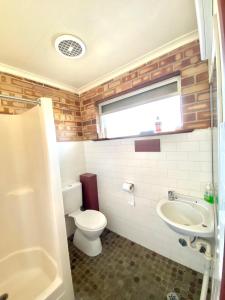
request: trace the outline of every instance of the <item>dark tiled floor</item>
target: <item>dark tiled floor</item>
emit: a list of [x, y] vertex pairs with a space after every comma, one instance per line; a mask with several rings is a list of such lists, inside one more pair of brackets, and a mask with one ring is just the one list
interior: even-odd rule
[[199, 300], [202, 281], [202, 275], [177, 263], [172, 261], [126, 239], [112, 232], [105, 230], [101, 237], [103, 246], [103, 251], [101, 255], [91, 258], [87, 256], [74, 247], [72, 240], [69, 240], [69, 248], [73, 280], [76, 300], [148, 300], [152, 299], [157, 300], [165, 300], [168, 292], [175, 291], [181, 300]]

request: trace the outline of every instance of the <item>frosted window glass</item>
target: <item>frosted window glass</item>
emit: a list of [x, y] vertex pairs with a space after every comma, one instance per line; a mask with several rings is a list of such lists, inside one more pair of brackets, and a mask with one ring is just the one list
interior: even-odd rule
[[162, 131], [172, 131], [178, 129], [182, 127], [181, 110], [181, 103], [180, 96], [174, 96], [166, 99], [156, 101], [115, 112], [104, 115], [101, 116], [102, 122], [102, 126], [107, 138], [119, 137], [124, 136], [137, 135], [141, 133], [151, 131], [155, 131], [155, 122], [158, 115], [162, 124]]

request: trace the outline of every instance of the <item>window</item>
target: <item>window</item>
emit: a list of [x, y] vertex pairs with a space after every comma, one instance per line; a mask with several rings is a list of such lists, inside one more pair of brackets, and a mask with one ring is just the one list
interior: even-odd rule
[[179, 78], [176, 77], [147, 87], [125, 95], [113, 99], [100, 104], [99, 106], [101, 126], [101, 131], [103, 136], [109, 138], [136, 135], [147, 133], [155, 131], [155, 123], [158, 116], [161, 123], [161, 131], [173, 131], [182, 127], [181, 109], [181, 99], [179, 90]]

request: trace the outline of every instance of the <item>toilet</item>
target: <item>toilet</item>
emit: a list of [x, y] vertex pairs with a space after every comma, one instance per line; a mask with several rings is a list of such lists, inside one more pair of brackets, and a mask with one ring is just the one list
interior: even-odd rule
[[81, 210], [82, 202], [82, 188], [80, 182], [74, 182], [74, 183], [64, 186], [62, 191], [63, 195], [64, 209], [64, 213], [70, 217], [73, 218], [76, 226], [76, 228], [73, 239], [73, 242], [76, 247], [87, 255], [92, 257], [99, 255], [102, 251], [102, 246], [100, 236], [107, 224], [107, 220], [103, 213], [96, 210], [89, 209], [84, 211]]

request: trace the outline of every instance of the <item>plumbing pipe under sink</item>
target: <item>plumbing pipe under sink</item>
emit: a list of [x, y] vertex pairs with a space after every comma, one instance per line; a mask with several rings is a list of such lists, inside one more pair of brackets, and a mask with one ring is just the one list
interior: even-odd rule
[[[190, 237], [187, 242], [188, 247], [195, 251], [201, 252], [204, 256], [204, 257], [206, 260], [205, 270], [203, 276], [202, 288], [201, 291], [200, 300], [206, 300], [207, 298], [208, 287], [210, 274], [211, 266], [211, 261], [213, 257], [212, 258], [211, 244], [207, 241], [206, 240], [197, 238], [195, 242], [193, 240], [192, 243]], [[204, 253], [203, 251], [202, 253], [201, 250], [203, 246], [205, 249]]]
[[200, 300], [206, 300], [207, 298], [208, 286], [209, 282], [210, 270], [210, 262], [208, 262], [204, 272], [202, 286], [200, 298]]

